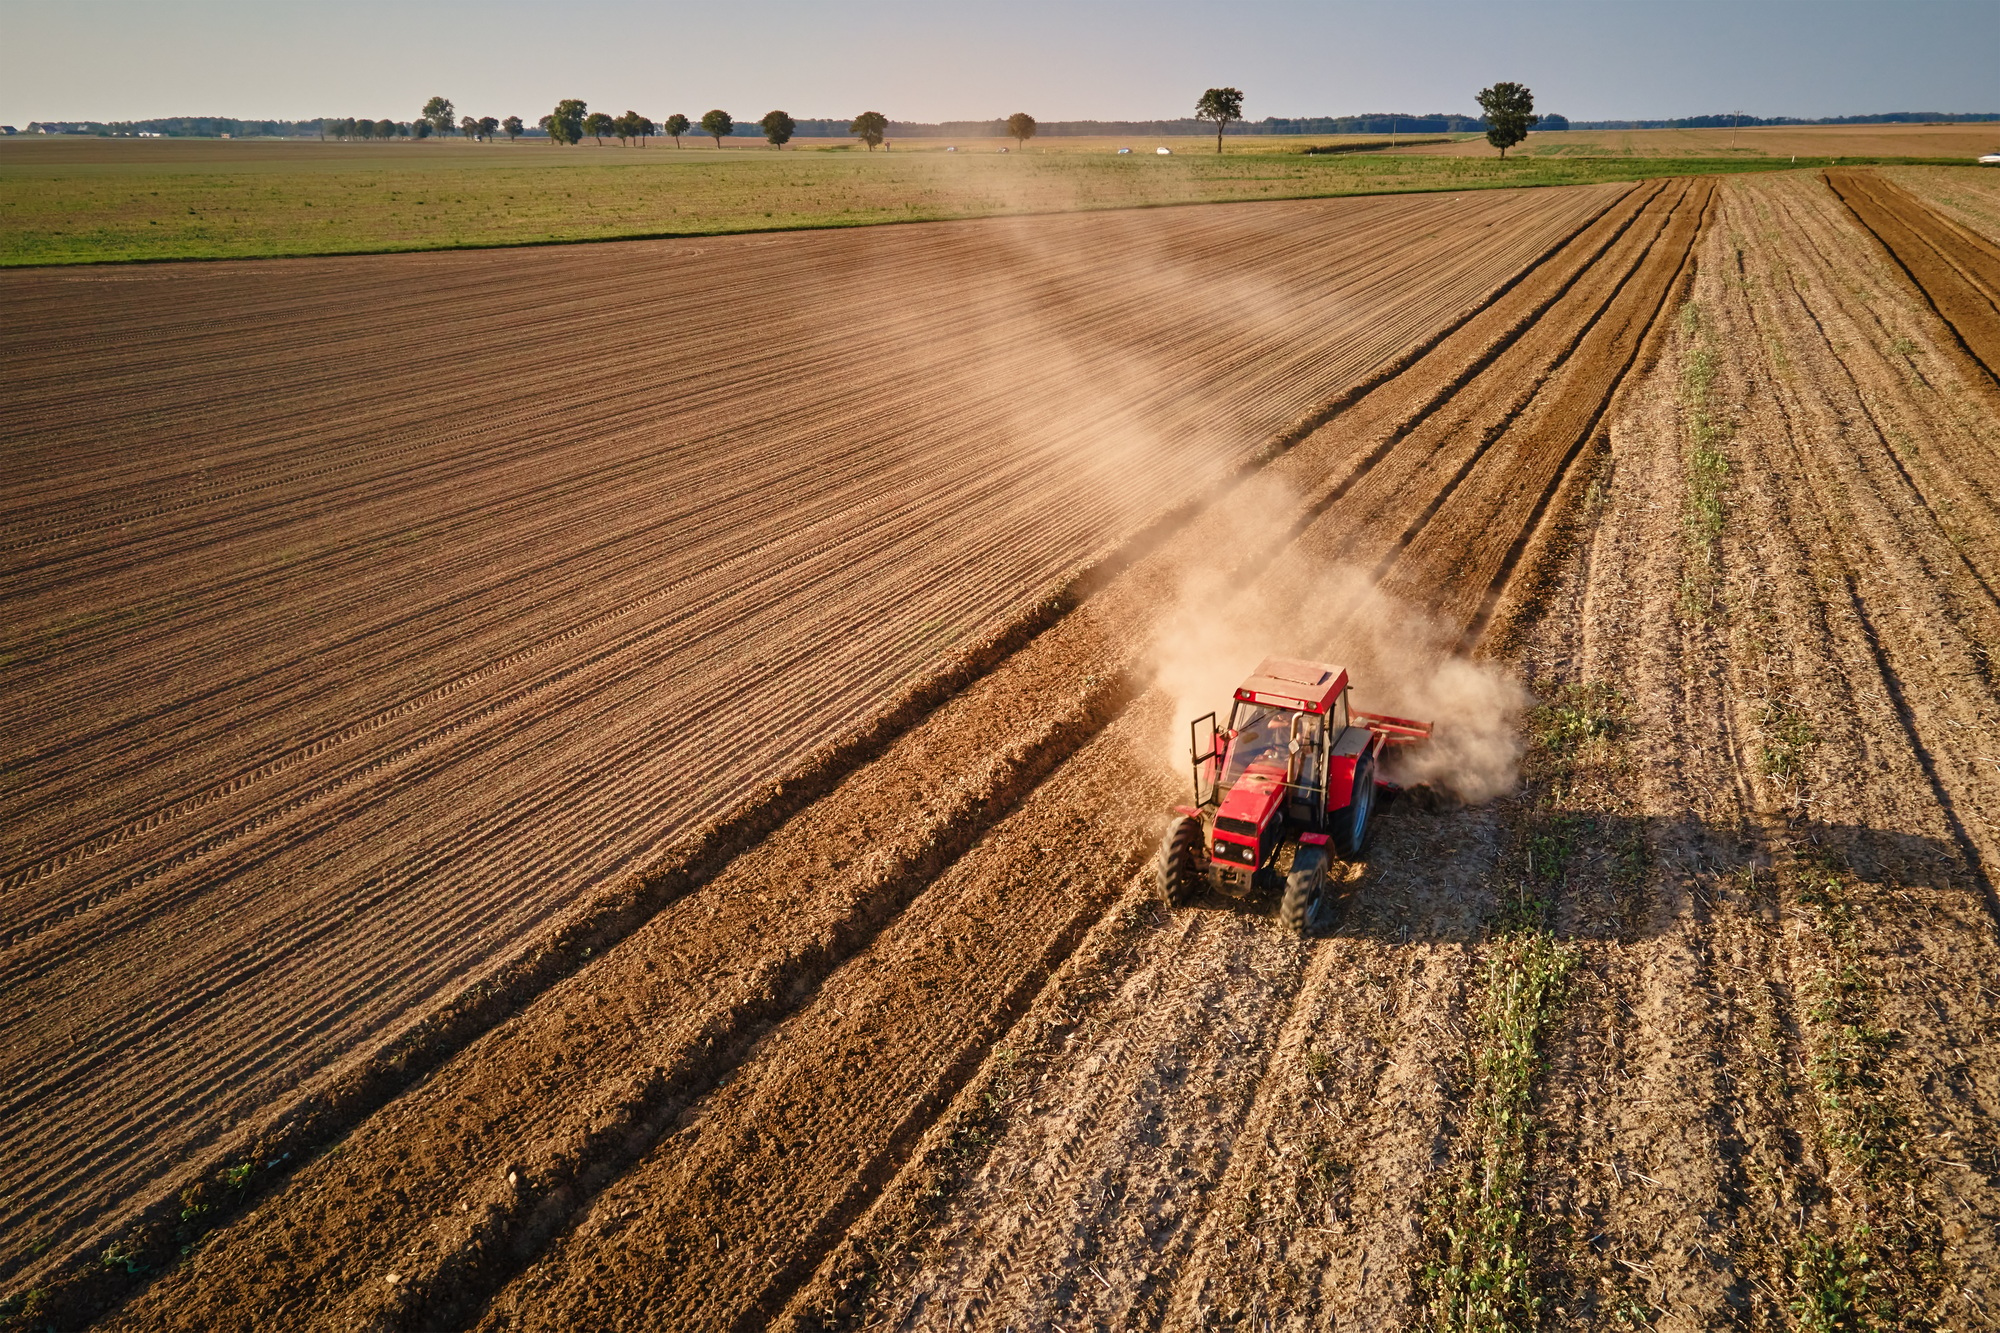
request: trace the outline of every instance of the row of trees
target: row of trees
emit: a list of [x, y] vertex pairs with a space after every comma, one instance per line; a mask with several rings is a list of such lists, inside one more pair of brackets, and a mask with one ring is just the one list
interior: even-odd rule
[[[695, 122], [677, 112], [659, 123], [630, 110], [618, 116], [591, 111], [581, 99], [564, 99], [538, 123], [554, 144], [574, 145], [589, 135], [601, 145], [606, 136], [642, 145], [657, 133], [672, 137], [677, 145], [696, 126], [720, 148], [724, 139], [734, 134], [737, 125], [728, 112], [712, 109]], [[457, 132], [475, 140], [490, 140], [496, 132], [505, 132], [512, 141], [525, 132], [521, 119], [464, 116], [454, 125], [455, 106], [448, 98], [431, 97], [417, 120], [407, 123], [350, 119], [325, 123], [325, 130], [341, 138], [420, 138]], [[1539, 118], [1534, 112], [1532, 90], [1514, 82], [1498, 82], [1476, 94], [1488, 127], [1486, 137], [1505, 156], [1506, 149], [1522, 141]], [[1208, 88], [1196, 102], [1195, 120], [1215, 124], [1219, 155], [1228, 124], [1243, 120], [1243, 92], [1232, 87]], [[867, 111], [854, 119], [849, 130], [872, 151], [886, 140], [889, 120], [879, 112]], [[797, 121], [783, 110], [770, 111], [757, 123], [769, 143], [780, 148], [794, 136]], [[1006, 132], [1024, 146], [1037, 133], [1037, 121], [1025, 112], [1018, 112], [1006, 119]]]
[[[434, 124], [425, 118], [410, 122], [348, 118], [339, 119], [327, 118], [321, 122], [321, 135], [344, 139], [388, 139], [401, 138], [426, 139], [438, 132]], [[508, 117], [504, 121], [492, 117], [476, 118], [467, 115], [455, 130], [472, 139], [492, 139], [496, 133], [505, 132], [510, 138], [517, 138], [526, 131], [519, 117]]]
[[[674, 113], [659, 123], [630, 110], [617, 118], [601, 112], [591, 113], [582, 99], [564, 99], [538, 123], [554, 144], [575, 144], [588, 135], [601, 144], [605, 136], [617, 137], [621, 143], [644, 140], [655, 134], [666, 134], [680, 148], [682, 138], [695, 128], [715, 140], [717, 147], [736, 132], [736, 122], [728, 112], [712, 108], [695, 123], [682, 113]], [[769, 143], [780, 148], [796, 133], [796, 120], [783, 110], [773, 110], [756, 122]], [[870, 111], [854, 121], [854, 132], [868, 141], [870, 149], [881, 142], [887, 126], [886, 118]]]
[[[496, 132], [505, 131], [511, 140], [518, 139], [526, 130], [519, 116], [509, 116], [503, 120], [490, 116], [476, 118], [466, 114], [458, 122], [456, 131], [473, 140], [491, 140]], [[447, 135], [453, 132], [452, 118], [456, 110], [451, 100], [441, 97], [432, 97], [425, 105], [420, 119], [438, 134]]]
[[[1535, 114], [1533, 92], [1523, 84], [1501, 81], [1482, 90], [1475, 96], [1487, 124], [1486, 139], [1505, 156], [1506, 149], [1525, 140], [1530, 128], [1542, 118]], [[1224, 133], [1228, 124], [1242, 119], [1243, 94], [1237, 89], [1224, 87], [1207, 89], [1196, 104], [1195, 119], [1215, 123], [1217, 135], [1217, 152], [1221, 153]], [[1009, 132], [1024, 141], [1033, 133], [1033, 120], [1023, 115], [1009, 119]], [[1015, 130], [1015, 121], [1026, 121], [1026, 134]]]
[[670, 117], [665, 127], [631, 110], [615, 117], [603, 112], [589, 113], [586, 103], [578, 99], [564, 99], [550, 115], [543, 116], [537, 124], [555, 144], [575, 144], [587, 135], [601, 143], [606, 135], [618, 138], [623, 143], [633, 141], [642, 142], [663, 130], [677, 137], [686, 131], [688, 123], [684, 116]]
[[525, 127], [518, 115], [505, 118], [464, 116], [454, 124], [455, 108], [450, 100], [434, 96], [426, 103], [420, 116], [411, 122], [360, 118], [326, 119], [321, 122], [321, 134], [343, 139], [390, 139], [402, 137], [420, 139], [457, 132], [472, 140], [490, 140], [498, 133], [505, 132], [512, 141], [525, 133]]

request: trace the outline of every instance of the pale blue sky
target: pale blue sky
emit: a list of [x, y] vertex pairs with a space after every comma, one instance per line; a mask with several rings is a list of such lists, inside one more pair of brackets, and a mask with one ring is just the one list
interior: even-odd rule
[[286, 118], [344, 115], [409, 118], [433, 92], [453, 98], [462, 113], [537, 116], [562, 96], [655, 115], [720, 106], [745, 119], [779, 107], [799, 117], [841, 116], [873, 108], [899, 119], [985, 118], [1024, 109], [1044, 120], [1188, 115], [1202, 87], [1227, 83], [1244, 89], [1248, 116], [1473, 110], [1472, 91], [1499, 78], [1529, 83], [1540, 107], [1579, 119], [1663, 117], [1737, 110], [1759, 115], [1831, 115], [1903, 110], [2000, 111], [2000, 0], [1713, 0], [1347, 3], [982, 0], [978, 3], [762, 0], [755, 4], [536, 0], [0, 0], [0, 122], [200, 114]]

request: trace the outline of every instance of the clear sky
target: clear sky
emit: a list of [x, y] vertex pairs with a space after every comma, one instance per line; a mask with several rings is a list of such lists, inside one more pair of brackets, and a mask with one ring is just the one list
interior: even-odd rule
[[800, 117], [849, 117], [867, 108], [907, 120], [976, 119], [1025, 110], [1042, 120], [1163, 118], [1189, 114], [1202, 88], [1229, 84], [1245, 90], [1247, 116], [1474, 110], [1473, 91], [1500, 78], [1531, 85], [1539, 108], [1579, 119], [1656, 118], [1719, 112], [1811, 116], [1910, 110], [2000, 112], [2000, 0], [1425, 0], [1421, 2], [1042, 0], [758, 0], [754, 3], [612, 0], [0, 0], [0, 122], [194, 115], [297, 119], [329, 115], [411, 118], [430, 94], [452, 97], [461, 113], [538, 116], [563, 96], [655, 116], [720, 107], [745, 120], [777, 107]]

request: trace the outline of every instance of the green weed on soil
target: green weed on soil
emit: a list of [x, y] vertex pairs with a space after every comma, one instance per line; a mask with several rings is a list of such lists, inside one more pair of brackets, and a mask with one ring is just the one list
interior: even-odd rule
[[1827, 1163], [1827, 1213], [1794, 1245], [1787, 1264], [1793, 1289], [1787, 1306], [1801, 1330], [1817, 1333], [1935, 1328], [1943, 1280], [1938, 1217], [1925, 1199], [1923, 1165], [1908, 1141], [1910, 1130], [1886, 1091], [1883, 1073], [1902, 1036], [1880, 1026], [1873, 987], [1859, 952], [1863, 923], [1850, 900], [1849, 876], [1837, 861], [1814, 848], [1804, 848], [1795, 862], [1800, 913], [1823, 960], [1804, 982], [1805, 1077]]
[[1706, 332], [1700, 306], [1690, 299], [1681, 309], [1680, 328], [1689, 345], [1683, 357], [1681, 373], [1681, 405], [1688, 435], [1686, 492], [1684, 524], [1689, 559], [1682, 586], [1682, 606], [1691, 615], [1705, 619], [1714, 609], [1721, 583], [1716, 547], [1724, 526], [1724, 499], [1730, 465], [1723, 448], [1728, 429], [1716, 420], [1711, 397], [1718, 366], [1718, 352]]
[[1463, 1133], [1477, 1148], [1474, 1169], [1462, 1177], [1445, 1197], [1436, 1223], [1443, 1242], [1442, 1255], [1423, 1272], [1429, 1326], [1443, 1333], [1466, 1333], [1534, 1326], [1538, 1302], [1531, 1283], [1532, 1223], [1527, 1204], [1527, 1170], [1532, 1137], [1534, 1084], [1543, 1067], [1544, 1038], [1562, 1003], [1575, 951], [1536, 930], [1501, 940], [1487, 963], [1471, 1100]]

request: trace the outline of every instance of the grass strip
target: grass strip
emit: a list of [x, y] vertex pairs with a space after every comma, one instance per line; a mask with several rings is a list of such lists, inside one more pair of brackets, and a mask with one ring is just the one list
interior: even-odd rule
[[1533, 1162], [1541, 1133], [1536, 1116], [1542, 1076], [1583, 952], [1558, 938], [1553, 927], [1560, 900], [1576, 894], [1577, 854], [1593, 848], [1605, 885], [1628, 890], [1644, 878], [1647, 852], [1631, 823], [1608, 816], [1604, 783], [1622, 769], [1627, 700], [1607, 681], [1548, 684], [1526, 722], [1530, 745], [1522, 763], [1526, 790], [1513, 823], [1511, 889], [1503, 894], [1494, 940], [1487, 948], [1467, 1065], [1469, 1090], [1452, 1172], [1429, 1202], [1430, 1259], [1417, 1273], [1425, 1326], [1441, 1333], [1486, 1333], [1539, 1327], [1548, 1313], [1549, 1289], [1561, 1281], [1550, 1256], [1563, 1223], [1537, 1211]]
[[1713, 389], [1720, 359], [1698, 303], [1689, 299], [1680, 310], [1680, 329], [1685, 346], [1681, 356], [1680, 401], [1688, 438], [1686, 457], [1687, 478], [1683, 524], [1688, 557], [1681, 590], [1682, 611], [1697, 619], [1709, 619], [1719, 608], [1721, 573], [1716, 547], [1724, 527], [1729, 461], [1723, 447], [1729, 432], [1717, 419], [1713, 402]]
[[1150, 157], [1076, 154], [986, 155], [633, 151], [597, 154], [520, 148], [433, 156], [409, 147], [361, 157], [311, 151], [324, 145], [300, 144], [294, 152], [219, 163], [213, 158], [68, 162], [0, 150], [0, 266], [327, 255], [520, 246], [621, 239], [668, 238], [1182, 204], [1588, 184], [1675, 176], [1795, 169], [1785, 162], [1703, 159], [1489, 158], [1363, 154], [1320, 156], [1260, 153]]

